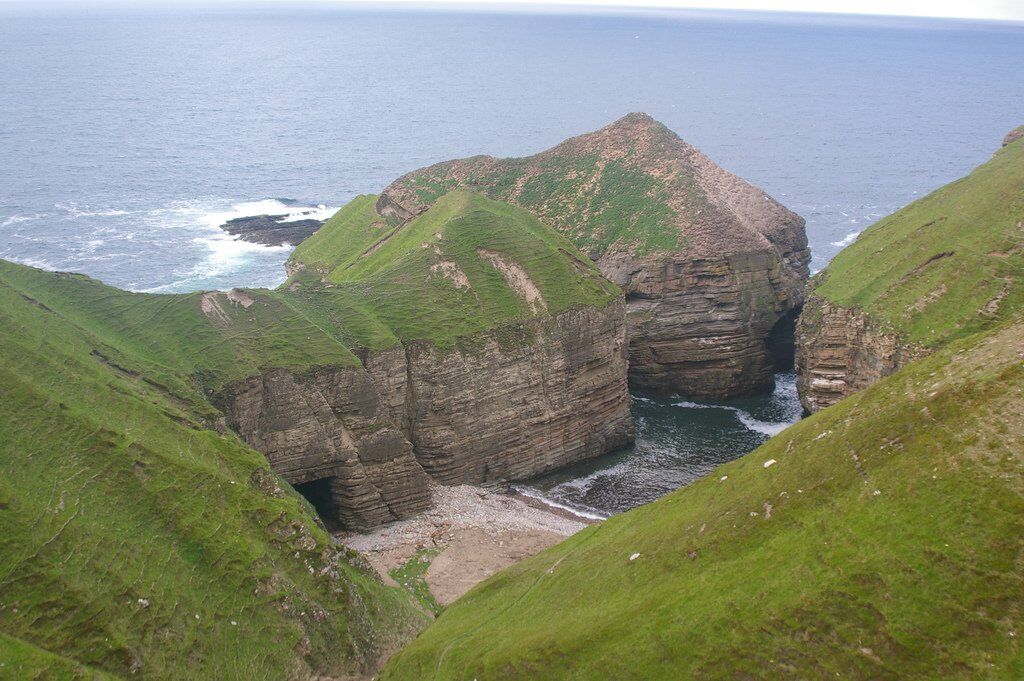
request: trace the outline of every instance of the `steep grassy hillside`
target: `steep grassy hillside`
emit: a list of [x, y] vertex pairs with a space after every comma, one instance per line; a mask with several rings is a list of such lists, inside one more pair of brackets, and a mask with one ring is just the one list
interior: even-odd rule
[[148, 296], [120, 292], [83, 277], [43, 272], [0, 262], [0, 657], [2, 678], [95, 678], [94, 670], [120, 677], [163, 678], [283, 678], [364, 672], [423, 619], [404, 597], [370, 577], [357, 556], [337, 550], [315, 522], [311, 508], [270, 472], [265, 458], [229, 433], [212, 429], [218, 416], [201, 392], [269, 363], [299, 368], [321, 362], [352, 362], [352, 354], [310, 325], [270, 297], [230, 303], [223, 293], [205, 313], [201, 296]]
[[838, 256], [813, 280], [810, 295], [846, 308], [857, 308], [907, 342], [932, 348], [999, 323], [1024, 305], [1024, 139], [1010, 134], [1005, 147], [966, 177], [945, 186], [872, 226]]
[[692, 678], [1022, 678], [1024, 672], [1024, 467], [1024, 323], [1016, 322], [966, 339], [793, 426], [746, 457], [722, 467], [699, 482], [647, 506], [613, 518], [489, 579], [461, 599], [385, 667], [385, 679]]
[[323, 228], [297, 248], [289, 262], [290, 270], [299, 272], [281, 290], [280, 296], [336, 335], [347, 337], [352, 345], [383, 348], [400, 340], [430, 340], [443, 347], [451, 347], [458, 337], [501, 326], [541, 313], [554, 314], [585, 304], [602, 307], [621, 295], [569, 242], [524, 210], [465, 191], [454, 191], [439, 199], [430, 209], [402, 225], [380, 218], [372, 209], [374, 196], [359, 197], [338, 212]]

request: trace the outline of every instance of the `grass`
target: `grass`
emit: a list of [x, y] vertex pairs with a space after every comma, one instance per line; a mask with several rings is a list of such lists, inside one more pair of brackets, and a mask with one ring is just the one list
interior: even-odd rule
[[433, 559], [441, 552], [442, 548], [433, 548], [429, 549], [420, 549], [403, 565], [390, 571], [389, 575], [404, 589], [427, 611], [436, 616], [442, 612], [443, 608], [436, 600], [430, 590], [425, 578], [426, 573], [430, 566]]
[[229, 308], [218, 325], [200, 312], [198, 296], [148, 296], [117, 291], [84, 277], [46, 273], [2, 262], [0, 266], [0, 588], [0, 661], [17, 667], [17, 678], [95, 678], [99, 673], [144, 678], [284, 678], [313, 672], [332, 675], [361, 672], [423, 619], [404, 595], [379, 583], [354, 555], [335, 548], [306, 502], [272, 474], [264, 457], [234, 436], [211, 428], [219, 414], [204, 398], [217, 385], [271, 362], [298, 368], [321, 362], [350, 362], [351, 353], [293, 313], [267, 295], [248, 308]]
[[658, 501], [589, 528], [562, 543], [495, 575], [449, 606], [435, 622], [386, 666], [383, 679], [702, 678], [828, 677], [883, 678], [1020, 678], [1024, 673], [1024, 566], [1024, 430], [1010, 415], [1024, 413], [1024, 324], [1019, 322], [963, 340], [856, 395], [797, 424], [747, 456]]
[[860, 308], [881, 325], [899, 334], [904, 340], [931, 348], [1002, 323], [1024, 304], [1024, 139], [1019, 139], [998, 151], [993, 158], [964, 178], [947, 185], [867, 229], [854, 244], [842, 251], [814, 281], [811, 296], [848, 308]]
[[[291, 261], [309, 268], [286, 283], [277, 295], [334, 335], [343, 336], [350, 346], [383, 347], [403, 341], [429, 340], [441, 348], [453, 349], [461, 337], [518, 325], [542, 312], [554, 314], [582, 305], [603, 306], [619, 297], [619, 290], [602, 277], [597, 269], [565, 239], [524, 210], [465, 191], [455, 191], [443, 196], [429, 210], [398, 229], [376, 228], [366, 222], [375, 216], [365, 209], [373, 197], [360, 198], [342, 210], [317, 233], [318, 240], [298, 246]], [[486, 253], [492, 252], [521, 268], [543, 299], [543, 310], [533, 305], [501, 273]]]
[[[413, 172], [401, 180], [422, 205], [430, 205], [447, 193], [459, 188], [470, 188], [493, 199], [514, 204], [533, 212], [572, 241], [574, 245], [595, 259], [610, 249], [625, 250], [640, 256], [656, 252], [677, 251], [686, 247], [686, 240], [679, 225], [680, 217], [672, 204], [685, 205], [690, 213], [684, 218], [694, 221], [705, 206], [706, 198], [694, 178], [684, 173], [668, 178], [644, 165], [653, 159], [636, 162], [635, 143], [627, 139], [616, 142], [627, 146], [621, 154], [598, 152], [591, 146], [568, 143], [531, 157], [498, 159], [477, 157], [439, 164]], [[676, 137], [670, 130], [651, 121], [651, 134], [670, 141]], [[673, 196], [685, 197], [673, 203]]]

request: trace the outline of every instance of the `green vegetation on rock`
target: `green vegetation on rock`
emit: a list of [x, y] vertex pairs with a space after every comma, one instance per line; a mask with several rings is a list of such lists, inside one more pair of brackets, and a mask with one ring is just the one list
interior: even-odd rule
[[454, 191], [437, 200], [429, 210], [398, 227], [390, 226], [370, 209], [374, 197], [360, 197], [339, 211], [320, 231], [297, 248], [290, 261], [290, 269], [299, 270], [278, 294], [325, 329], [340, 335], [349, 334], [349, 344], [377, 348], [403, 341], [428, 340], [443, 348], [453, 348], [458, 338], [517, 323], [542, 313], [555, 314], [581, 305], [604, 306], [621, 294], [564, 238], [526, 211], [467, 191]]
[[1001, 323], [1024, 305], [1024, 138], [1017, 137], [969, 175], [943, 187], [868, 228], [851, 247], [844, 249], [814, 281], [810, 295], [843, 307], [858, 308], [906, 341], [932, 348]]
[[162, 296], [125, 293], [80, 276], [45, 272], [0, 262], [0, 602], [0, 658], [21, 678], [45, 676], [94, 678], [93, 669], [126, 678], [285, 678], [313, 673], [333, 676], [370, 671], [379, 655], [417, 627], [423, 618], [399, 590], [383, 586], [355, 554], [334, 547], [307, 503], [271, 472], [265, 458], [216, 425], [219, 414], [203, 395], [230, 380], [271, 364], [300, 369], [317, 363], [352, 363], [352, 353], [271, 297], [256, 292], [234, 304], [218, 293], [217, 310], [203, 309], [200, 295]]
[[385, 668], [384, 679], [695, 678], [833, 677], [878, 678], [1020, 678], [1024, 673], [1024, 578], [1020, 558], [1024, 543], [1024, 435], [1020, 421], [1005, 416], [1024, 413], [1024, 324], [1018, 323], [965, 340], [786, 430], [747, 456], [658, 501], [610, 519], [492, 577], [453, 604]]

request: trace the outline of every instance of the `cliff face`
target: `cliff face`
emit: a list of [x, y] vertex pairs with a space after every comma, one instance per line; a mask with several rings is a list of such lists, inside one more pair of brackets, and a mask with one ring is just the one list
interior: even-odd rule
[[[257, 320], [274, 315], [275, 321], [262, 329], [269, 340], [285, 334], [313, 357], [297, 365], [286, 355], [226, 384], [215, 399], [230, 427], [269, 459], [271, 466], [318, 506], [322, 515], [359, 530], [415, 514], [430, 505], [429, 478], [451, 484], [523, 479], [622, 447], [635, 439], [628, 389], [625, 305], [622, 293], [564, 239], [524, 210], [467, 192], [450, 192], [429, 211], [404, 222], [381, 223], [368, 196], [351, 202], [293, 254], [294, 277], [278, 291], [211, 293], [200, 296], [200, 312], [226, 337], [237, 338], [239, 325], [257, 329]], [[345, 350], [330, 355], [309, 351], [323, 335]], [[291, 341], [271, 342], [273, 348], [291, 347]]]
[[825, 408], [895, 372], [911, 361], [927, 354], [926, 349], [902, 343], [898, 335], [879, 330], [863, 312], [832, 305], [823, 299], [812, 296], [806, 302], [797, 325], [797, 387], [801, 402], [806, 411], [813, 412]]
[[382, 217], [406, 221], [426, 210], [438, 197], [461, 186], [530, 210], [568, 238], [600, 267], [602, 274], [625, 290], [630, 321], [630, 382], [635, 388], [703, 397], [723, 397], [767, 390], [772, 384], [773, 357], [767, 341], [777, 323], [792, 324], [793, 312], [801, 303], [809, 258], [803, 220], [751, 185], [724, 170], [659, 123], [642, 114], [632, 114], [601, 130], [571, 139], [539, 155], [521, 159], [472, 158], [446, 162], [405, 175], [384, 190], [375, 205]]
[[389, 352], [368, 360], [367, 367], [406, 429], [420, 463], [431, 476], [443, 483], [453, 484], [522, 479], [617, 449], [634, 440], [634, 425], [629, 410], [624, 313], [622, 300], [600, 309], [584, 307], [549, 317], [540, 317], [493, 334], [485, 334], [448, 353], [429, 343], [411, 343], [403, 354]]
[[430, 505], [428, 474], [445, 485], [522, 479], [617, 449], [634, 440], [634, 424], [629, 412], [624, 306], [622, 300], [600, 309], [582, 307], [466, 339], [453, 350], [440, 350], [430, 341], [364, 355], [365, 370], [339, 367], [297, 374], [281, 369], [270, 370], [236, 383], [219, 398], [231, 426], [251, 446], [265, 454], [276, 472], [319, 503], [321, 514], [358, 530], [410, 516]]
[[1009, 134], [994, 157], [965, 177], [940, 189], [869, 228], [813, 280], [798, 326], [797, 339], [798, 390], [805, 409], [815, 412], [873, 383], [909, 363], [971, 333], [987, 329], [1012, 317], [1024, 304], [1020, 283], [1024, 274], [1024, 141], [1019, 129]]
[[354, 529], [364, 529], [412, 515], [430, 507], [428, 480], [403, 433], [393, 425], [379, 400], [376, 386], [364, 370], [338, 367], [317, 370], [301, 376], [282, 369], [272, 369], [234, 384], [222, 399], [230, 427], [241, 435], [248, 444], [266, 455], [273, 470], [311, 497], [322, 515]]

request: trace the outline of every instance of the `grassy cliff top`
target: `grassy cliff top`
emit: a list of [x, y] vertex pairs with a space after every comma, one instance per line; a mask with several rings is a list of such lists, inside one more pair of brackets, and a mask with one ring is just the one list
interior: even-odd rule
[[563, 234], [594, 260], [610, 250], [638, 255], [681, 251], [690, 256], [729, 254], [764, 249], [774, 243], [786, 252], [806, 248], [802, 220], [753, 186], [722, 169], [659, 122], [644, 114], [632, 113], [598, 131], [575, 137], [533, 157], [500, 159], [482, 156], [440, 163], [402, 176], [386, 189], [377, 205], [382, 215], [406, 218], [419, 212], [453, 189], [467, 188], [528, 209]]
[[350, 333], [352, 343], [373, 347], [387, 346], [399, 340], [428, 340], [449, 348], [458, 337], [516, 323], [537, 315], [558, 313], [582, 305], [603, 306], [619, 297], [619, 289], [603, 278], [597, 268], [560, 235], [526, 211], [467, 191], [454, 191], [436, 200], [428, 210], [406, 222], [381, 219], [373, 209], [375, 196], [359, 197], [346, 206], [292, 254], [289, 266], [300, 270], [277, 294], [334, 334]]
[[[241, 311], [224, 310], [226, 327], [209, 326], [198, 296], [141, 296], [111, 289], [83, 277], [53, 274], [0, 262], [0, 584], [0, 676], [15, 678], [103, 678], [101, 671], [122, 678], [282, 678], [360, 673], [422, 619], [405, 599], [358, 567], [358, 559], [335, 548], [314, 520], [312, 508], [272, 474], [264, 457], [234, 437], [205, 427], [213, 413], [182, 367], [231, 372], [259, 364], [258, 354], [281, 350], [273, 335], [258, 341], [246, 336], [249, 325], [269, 323], [250, 305], [254, 319], [229, 323]], [[343, 351], [314, 340], [308, 350], [341, 362]], [[239, 353], [237, 367], [225, 359], [226, 353]]]
[[963, 178], [941, 188], [868, 228], [854, 244], [843, 250], [813, 282], [812, 294], [844, 307], [860, 308], [911, 342], [933, 347], [999, 323], [1024, 306], [1024, 137], [1011, 135], [994, 157]]
[[161, 295], [128, 292], [105, 285], [84, 275], [47, 272], [0, 260], [0, 285], [42, 309], [53, 311], [98, 339], [109, 349], [102, 351], [114, 362], [185, 395], [196, 386], [190, 378], [196, 378], [204, 389], [217, 390], [234, 381], [258, 373], [262, 368], [278, 367], [301, 371], [317, 366], [358, 366], [358, 359], [336, 338], [328, 334], [270, 292], [262, 290]]
[[1024, 671], [1024, 570], [1020, 561], [1024, 526], [1024, 430], [1006, 415], [1024, 413], [1024, 324], [1018, 323], [966, 339], [787, 429], [750, 454], [653, 503], [591, 527], [564, 542], [493, 576], [456, 602], [386, 666], [382, 679], [687, 678], [1020, 678]]

